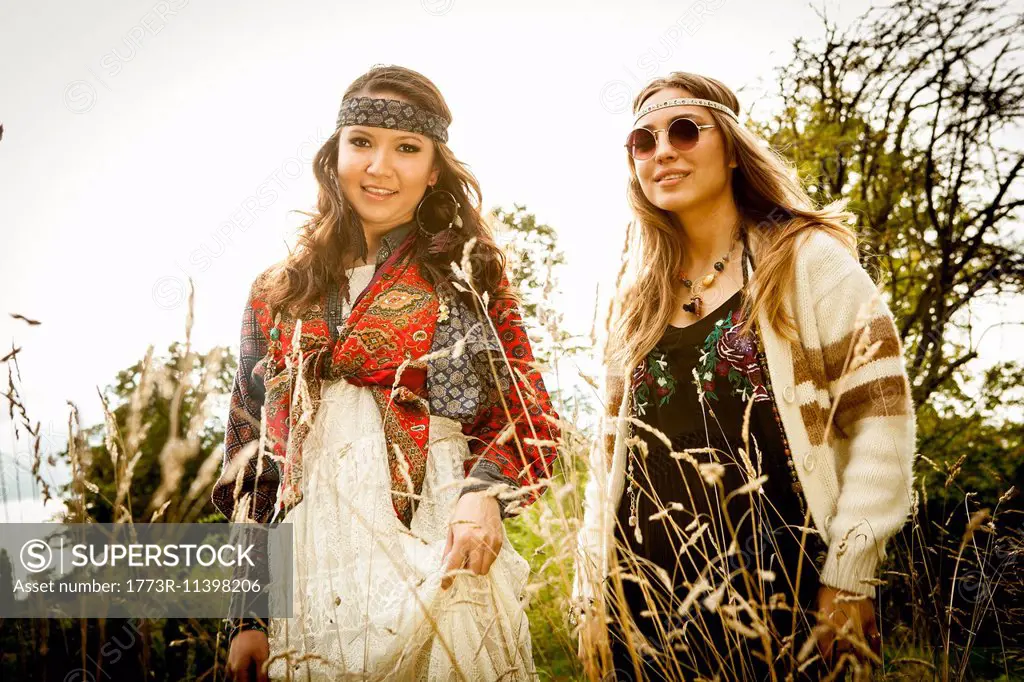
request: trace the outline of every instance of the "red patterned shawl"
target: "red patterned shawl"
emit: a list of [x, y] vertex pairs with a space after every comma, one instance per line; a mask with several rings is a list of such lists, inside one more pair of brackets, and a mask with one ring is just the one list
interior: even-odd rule
[[410, 525], [424, 478], [429, 440], [429, 411], [426, 396], [426, 365], [417, 361], [431, 349], [438, 310], [438, 298], [417, 264], [405, 258], [416, 236], [412, 233], [377, 271], [355, 303], [338, 338], [332, 343], [327, 325], [314, 308], [297, 320], [280, 316], [275, 326], [271, 324], [269, 311], [264, 304], [255, 311], [262, 327], [278, 329], [270, 333], [269, 352], [275, 361], [266, 378], [266, 424], [268, 439], [283, 469], [277, 499], [280, 508], [290, 508], [302, 500], [302, 444], [309, 433], [319, 407], [322, 383], [339, 378], [370, 389], [381, 412], [388, 452], [394, 510], [406, 526]]

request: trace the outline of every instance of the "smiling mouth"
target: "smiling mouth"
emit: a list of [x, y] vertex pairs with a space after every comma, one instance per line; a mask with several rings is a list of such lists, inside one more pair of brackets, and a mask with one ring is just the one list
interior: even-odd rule
[[361, 186], [361, 188], [366, 195], [375, 200], [381, 200], [386, 199], [397, 194], [398, 190], [388, 190], [388, 189], [371, 186]]
[[656, 180], [655, 182], [658, 183], [682, 179], [689, 176], [691, 174], [688, 172], [681, 172], [675, 173], [668, 174]]

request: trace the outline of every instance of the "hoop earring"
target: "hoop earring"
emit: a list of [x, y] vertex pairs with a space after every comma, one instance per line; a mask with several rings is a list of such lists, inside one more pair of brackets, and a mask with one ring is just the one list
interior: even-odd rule
[[[428, 253], [436, 255], [445, 252], [451, 248], [457, 240], [456, 231], [464, 225], [459, 212], [461, 205], [452, 193], [445, 190], [436, 190], [432, 184], [430, 190], [420, 201], [415, 212], [415, 219], [421, 233], [427, 235], [430, 239]], [[425, 205], [440, 213], [442, 217], [442, 222], [447, 221], [442, 229], [431, 231], [423, 221], [421, 215]], [[432, 206], [446, 200], [447, 205]]]

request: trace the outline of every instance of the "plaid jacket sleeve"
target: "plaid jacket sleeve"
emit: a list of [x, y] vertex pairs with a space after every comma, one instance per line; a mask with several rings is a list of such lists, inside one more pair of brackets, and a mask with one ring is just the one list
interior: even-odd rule
[[[221, 478], [213, 489], [212, 502], [229, 519], [234, 519], [236, 501], [246, 494], [250, 495], [250, 505], [244, 517], [263, 523], [268, 521], [275, 505], [279, 476], [277, 464], [267, 452], [262, 452], [262, 466], [257, 457], [259, 446], [261, 411], [264, 401], [264, 372], [268, 341], [255, 312], [256, 287], [254, 282], [243, 312], [237, 371], [234, 380], [226, 426]], [[242, 480], [236, 496], [238, 469], [242, 469]]]
[[500, 379], [499, 388], [480, 411], [474, 423], [463, 425], [463, 433], [468, 437], [470, 453], [475, 456], [467, 478], [476, 480], [464, 487], [462, 494], [487, 489], [498, 482], [522, 491], [510, 500], [498, 498], [503, 517], [516, 514], [541, 495], [551, 474], [551, 467], [557, 454], [556, 445], [561, 433], [556, 423], [558, 418], [540, 372], [536, 369], [529, 339], [523, 324], [517, 302], [507, 299], [496, 299], [490, 303], [488, 312], [499, 338], [504, 357], [494, 355], [481, 370]]
[[[256, 314], [256, 282], [250, 289], [242, 317], [238, 364], [234, 380], [226, 426], [221, 478], [214, 486], [212, 500], [216, 508], [230, 520], [235, 522], [236, 502], [247, 495], [250, 502], [246, 511], [239, 510], [240, 516], [261, 523], [268, 522], [275, 506], [279, 476], [277, 465], [267, 453], [263, 452], [261, 467], [258, 458], [261, 416], [264, 399], [264, 360], [269, 346]], [[229, 606], [229, 615], [225, 622], [229, 643], [238, 632], [250, 629], [266, 630], [271, 619], [264, 617], [251, 617], [254, 613], [267, 614], [268, 608], [266, 592], [262, 590], [251, 593], [233, 593]], [[253, 544], [252, 558], [254, 566], [235, 569], [234, 579], [257, 580], [266, 588], [270, 579], [265, 531], [241, 523], [235, 530]]]

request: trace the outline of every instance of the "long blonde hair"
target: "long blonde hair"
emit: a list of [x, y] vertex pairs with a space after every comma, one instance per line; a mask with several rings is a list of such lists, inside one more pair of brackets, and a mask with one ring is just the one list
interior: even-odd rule
[[[751, 284], [752, 298], [744, 294], [747, 313], [743, 331], [749, 330], [763, 311], [774, 330], [793, 341], [796, 337], [795, 321], [784, 305], [794, 272], [798, 237], [813, 229], [822, 229], [841, 239], [852, 250], [856, 249], [856, 236], [849, 224], [853, 217], [842, 200], [818, 209], [795, 176], [790, 164], [755, 134], [734, 122], [730, 117], [710, 107], [706, 109], [724, 137], [726, 155], [733, 156], [737, 165], [732, 176], [733, 196], [757, 261]], [[613, 304], [613, 321], [605, 354], [610, 376], [621, 376], [636, 367], [657, 344], [674, 314], [676, 275], [682, 266], [683, 250], [674, 216], [651, 203], [644, 194], [637, 177], [634, 162], [629, 158], [631, 177], [627, 196], [635, 218], [626, 239], [636, 243], [638, 248], [627, 248], [627, 258], [634, 259], [635, 277]], [[681, 88], [695, 97], [720, 102], [739, 114], [739, 104], [734, 92], [717, 80], [691, 73], [675, 72], [650, 82], [633, 101], [634, 114], [653, 93], [666, 88]]]
[[[297, 248], [273, 270], [264, 286], [263, 296], [272, 310], [300, 310], [315, 302], [333, 286], [347, 290], [347, 278], [342, 263], [346, 256], [367, 257], [367, 246], [359, 217], [341, 192], [337, 175], [340, 127], [319, 149], [313, 161], [313, 169], [319, 188], [316, 212], [299, 211], [310, 218], [302, 227]], [[455, 240], [443, 254], [427, 254], [428, 236], [420, 234], [413, 254], [425, 275], [435, 286], [446, 284], [450, 277], [450, 262], [461, 260], [464, 245], [471, 237], [477, 239], [470, 258], [473, 267], [474, 287], [479, 292], [489, 292], [492, 297], [513, 297], [512, 292], [499, 286], [505, 265], [505, 256], [493, 240], [491, 229], [480, 213], [482, 197], [478, 181], [446, 144], [434, 140], [435, 164], [441, 169], [435, 189], [451, 192], [461, 205], [459, 212], [463, 224]], [[425, 76], [408, 68], [382, 64], [372, 68], [351, 83], [343, 96], [396, 94], [450, 122], [453, 116], [438, 88]], [[472, 305], [469, 295], [452, 291], [453, 295], [462, 296]]]

